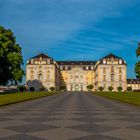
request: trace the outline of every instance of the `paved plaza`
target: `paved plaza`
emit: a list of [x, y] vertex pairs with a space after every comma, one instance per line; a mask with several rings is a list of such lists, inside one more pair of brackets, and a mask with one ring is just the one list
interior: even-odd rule
[[140, 140], [140, 108], [135, 106], [108, 99], [101, 97], [88, 93], [89, 94], [79, 93], [66, 93], [64, 94], [59, 94], [52, 96], [46, 97], [39, 99], [20, 103], [2, 107], [0, 107], [0, 140]]

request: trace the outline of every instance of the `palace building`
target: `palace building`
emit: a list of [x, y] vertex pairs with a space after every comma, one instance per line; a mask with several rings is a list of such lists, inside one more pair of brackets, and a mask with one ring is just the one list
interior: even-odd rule
[[99, 87], [103, 87], [104, 91], [108, 91], [108, 87], [112, 86], [113, 87], [113, 91], [117, 91], [117, 88], [121, 86], [124, 92], [127, 88], [127, 76], [126, 78], [127, 65], [125, 61], [121, 58], [113, 54], [110, 54], [104, 57], [97, 61], [56, 61], [52, 58], [42, 53], [36, 56], [31, 58], [27, 61], [26, 70], [26, 83], [28, 87], [29, 88], [33, 86], [37, 91], [42, 86], [44, 86], [47, 90], [51, 89], [49, 88], [54, 86], [55, 90], [60, 90], [60, 87], [65, 86], [68, 92], [69, 91], [88, 91], [87, 87], [88, 85], [92, 85], [93, 87], [92, 91], [98, 91]]

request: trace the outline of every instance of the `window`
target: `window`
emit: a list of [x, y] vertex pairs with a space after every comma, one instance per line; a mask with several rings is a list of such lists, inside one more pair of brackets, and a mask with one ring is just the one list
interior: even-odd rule
[[32, 74], [33, 72], [33, 67], [30, 67], [31, 71]]
[[106, 64], [106, 60], [103, 60], [103, 64]]
[[119, 73], [122, 73], [122, 70], [120, 66], [119, 69]]
[[47, 64], [50, 64], [50, 59], [47, 59]]
[[47, 75], [47, 80], [50, 80], [50, 75]]
[[65, 66], [65, 70], [68, 70], [68, 66]]
[[89, 69], [87, 65], [86, 68], [87, 71]]
[[113, 64], [114, 63], [114, 59], [112, 57], [111, 59], [111, 63]]
[[106, 73], [106, 68], [103, 68], [103, 73]]
[[120, 64], [122, 64], [122, 60], [120, 58], [119, 63]]
[[42, 66], [39, 66], [39, 71], [41, 74], [42, 68]]
[[111, 72], [114, 73], [114, 66], [111, 67]]
[[119, 75], [119, 81], [122, 81], [122, 77], [123, 76]]
[[31, 64], [34, 64], [34, 60], [32, 58], [31, 60]]
[[42, 74], [40, 74], [39, 77], [39, 81], [42, 81]]
[[31, 80], [35, 79], [34, 78], [34, 75], [31, 75]]
[[79, 78], [78, 74], [77, 76], [76, 74], [75, 78]]
[[103, 81], [106, 81], [106, 75], [103, 75]]
[[114, 74], [111, 74], [111, 81], [114, 81]]

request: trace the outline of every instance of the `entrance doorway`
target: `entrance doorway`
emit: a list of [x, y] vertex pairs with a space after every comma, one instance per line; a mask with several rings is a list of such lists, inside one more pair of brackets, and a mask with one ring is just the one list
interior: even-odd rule
[[79, 86], [77, 85], [75, 85], [74, 89], [75, 91], [79, 91]]

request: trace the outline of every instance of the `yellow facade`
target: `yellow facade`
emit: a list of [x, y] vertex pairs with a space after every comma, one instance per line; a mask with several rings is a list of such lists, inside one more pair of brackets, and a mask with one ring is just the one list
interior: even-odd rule
[[127, 86], [126, 75], [126, 64], [124, 60], [123, 59], [112, 54], [107, 55], [107, 56], [102, 58], [98, 61], [54, 61], [53, 58], [43, 54], [40, 54], [35, 57], [31, 58], [27, 63], [26, 72], [26, 81], [32, 81], [36, 80], [40, 83], [49, 91], [50, 87], [55, 87], [56, 90], [59, 90], [61, 86], [66, 86], [67, 90], [70, 91], [87, 91], [90, 89], [86, 88], [90, 85], [94, 87], [93, 88], [92, 91], [99, 90], [99, 87], [103, 87], [105, 92], [106, 91], [107, 91], [109, 86], [112, 86], [114, 91], [117, 91], [117, 89], [120, 85], [125, 91]]

